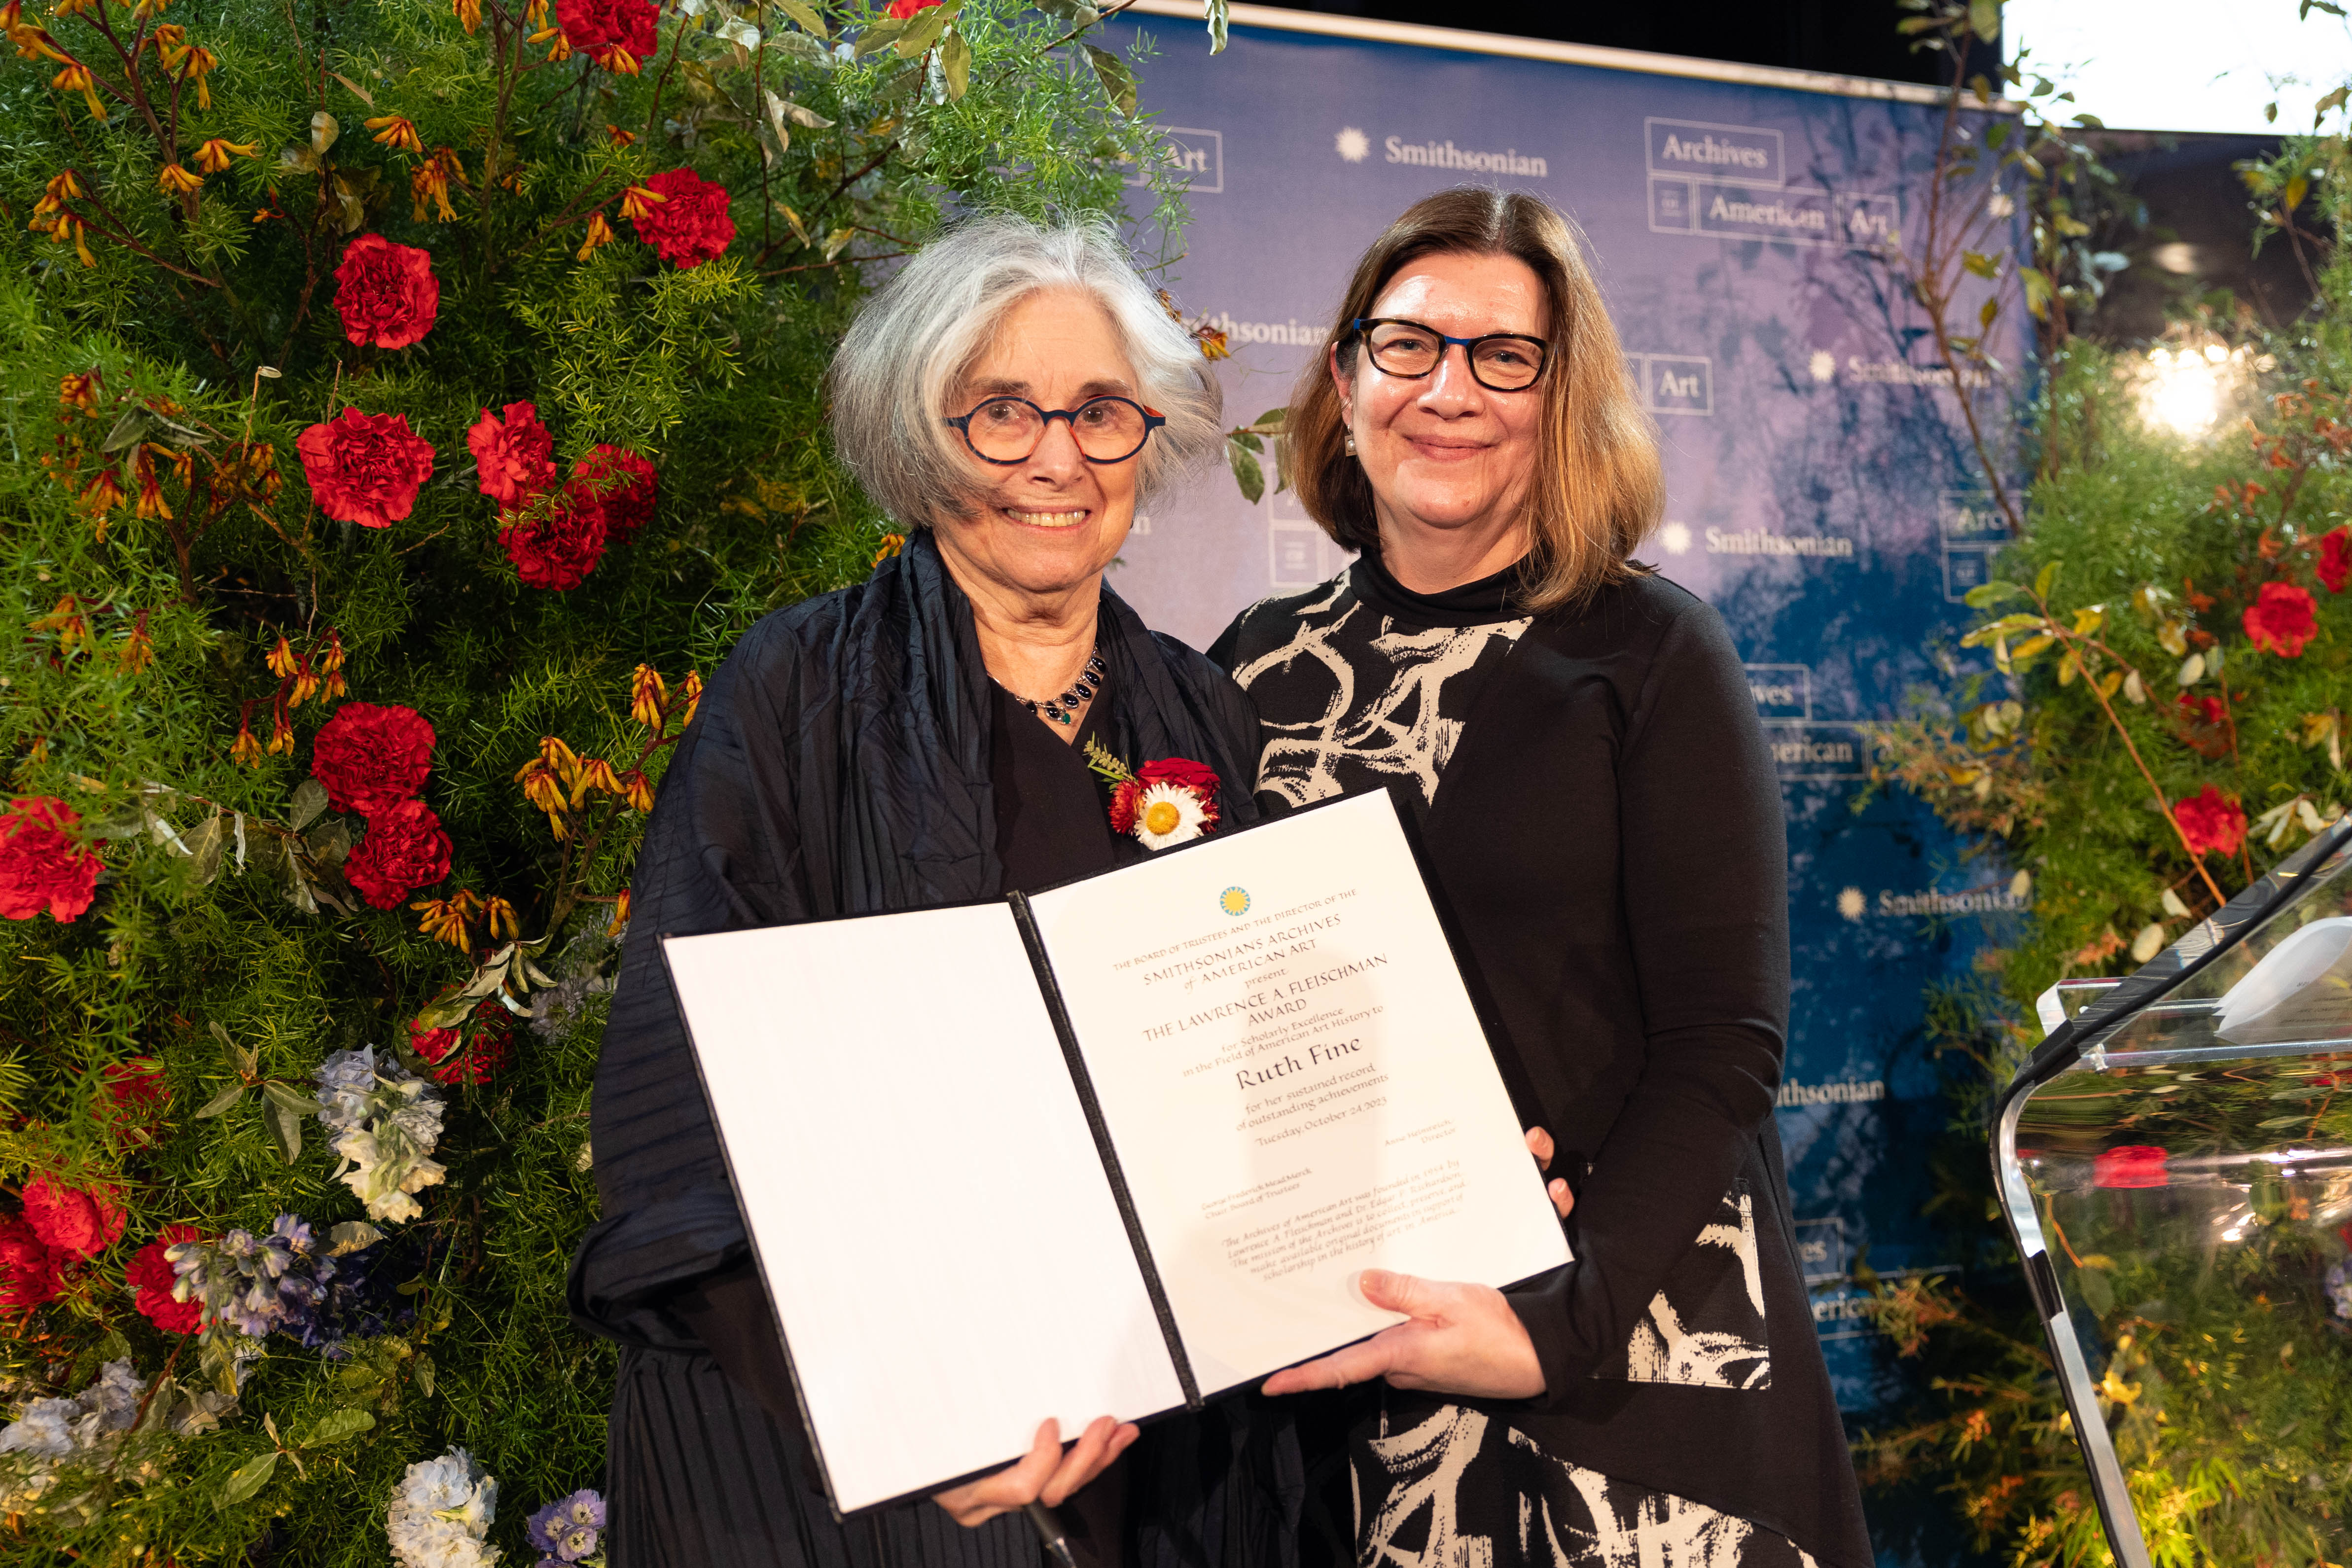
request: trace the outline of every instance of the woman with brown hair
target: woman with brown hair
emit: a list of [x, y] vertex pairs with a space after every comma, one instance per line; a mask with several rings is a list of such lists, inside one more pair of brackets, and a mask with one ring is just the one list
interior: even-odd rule
[[1664, 504], [1656, 442], [1571, 225], [1535, 196], [1458, 188], [1415, 204], [1360, 258], [1320, 358], [1303, 377], [1289, 411], [1295, 482], [1308, 513], [1359, 560], [1330, 584], [1245, 610], [1211, 652], [1251, 694], [1261, 721], [1260, 799], [1273, 810], [1395, 784], [1418, 811], [1430, 863], [1559, 1205], [1576, 1261], [1512, 1291], [1368, 1271], [1362, 1293], [1411, 1321], [1268, 1381], [1266, 1394], [1350, 1388], [1320, 1415], [1345, 1431], [1359, 1563], [1554, 1563], [1585, 1568], [1869, 1568], [1874, 1557], [1797, 1260], [1774, 1107], [1789, 1010], [1784, 835], [1779, 790], [1738, 657], [1715, 612], [1631, 559]]

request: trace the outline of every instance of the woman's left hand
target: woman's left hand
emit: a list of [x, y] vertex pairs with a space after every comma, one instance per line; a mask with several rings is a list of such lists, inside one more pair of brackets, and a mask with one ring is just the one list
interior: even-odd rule
[[1544, 1393], [1545, 1378], [1534, 1347], [1523, 1325], [1500, 1291], [1480, 1285], [1427, 1280], [1385, 1270], [1367, 1269], [1359, 1277], [1358, 1289], [1373, 1306], [1407, 1313], [1411, 1320], [1330, 1355], [1278, 1372], [1263, 1385], [1264, 1394], [1278, 1394], [1340, 1387], [1381, 1376], [1399, 1388], [1490, 1398], [1528, 1398]]

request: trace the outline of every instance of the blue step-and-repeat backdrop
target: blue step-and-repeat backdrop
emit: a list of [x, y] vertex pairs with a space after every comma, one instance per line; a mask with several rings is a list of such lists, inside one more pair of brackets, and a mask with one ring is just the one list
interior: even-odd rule
[[[1670, 506], [1643, 557], [1719, 609], [1738, 642], [1782, 776], [1790, 840], [1795, 1022], [1779, 1110], [1816, 1319], [1844, 1407], [1865, 1415], [1895, 1389], [1847, 1276], [1859, 1258], [1882, 1275], [1966, 1269], [1919, 1211], [1931, 1190], [1925, 1154], [1950, 1120], [1923, 1023], [1927, 991], [1964, 978], [2006, 910], [2021, 907], [2007, 869], [1971, 860], [1923, 808], [1897, 792], [1855, 807], [1870, 759], [1861, 722], [1895, 716], [1911, 689], [1947, 680], [1937, 649], [1953, 645], [2004, 531], [1981, 494], [1957, 408], [1921, 317], [1886, 254], [1924, 215], [1942, 110], [1908, 94], [1682, 62], [1533, 46], [1534, 58], [1412, 28], [1349, 37], [1344, 21], [1245, 8], [1224, 55], [1208, 57], [1197, 8], [1146, 0], [1152, 14], [1111, 29], [1120, 47], [1139, 29], [1160, 46], [1141, 68], [1143, 100], [1191, 174], [1191, 224], [1169, 278], [1184, 308], [1228, 332], [1227, 414], [1239, 424], [1279, 405], [1319, 344], [1356, 256], [1412, 200], [1467, 182], [1538, 192], [1583, 226], [1633, 371], [1664, 437]], [[1348, 563], [1285, 491], [1251, 505], [1222, 471], [1160, 502], [1139, 525], [1112, 579], [1150, 624], [1204, 647], [1245, 604], [1327, 580]]]

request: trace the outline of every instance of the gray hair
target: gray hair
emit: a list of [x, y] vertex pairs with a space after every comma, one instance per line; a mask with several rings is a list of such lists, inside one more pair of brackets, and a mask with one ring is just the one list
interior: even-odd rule
[[836, 453], [871, 497], [901, 525], [925, 527], [941, 513], [959, 514], [984, 504], [985, 481], [978, 478], [961, 438], [944, 422], [947, 398], [992, 344], [1004, 320], [1019, 303], [1040, 289], [1068, 289], [1084, 293], [1103, 307], [1139, 381], [1137, 398], [1168, 420], [1137, 458], [1139, 504], [1214, 449], [1222, 437], [1222, 395], [1197, 343], [1139, 277], [1109, 225], [1098, 220], [1046, 227], [1015, 216], [992, 216], [962, 223], [926, 246], [860, 310], [831, 363], [827, 379]]

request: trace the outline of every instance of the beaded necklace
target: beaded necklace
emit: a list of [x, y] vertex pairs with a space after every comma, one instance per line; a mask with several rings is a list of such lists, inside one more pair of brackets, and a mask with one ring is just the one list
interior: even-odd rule
[[1032, 713], [1063, 725], [1075, 725], [1076, 710], [1092, 699], [1107, 673], [1107, 666], [1098, 650], [1093, 652], [1076, 680], [1056, 698], [1040, 700], [1021, 696], [992, 675], [991, 679], [1016, 703]]

